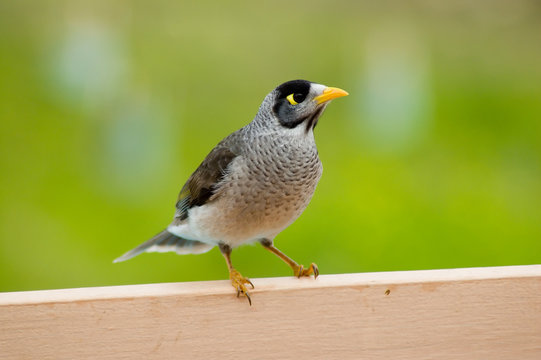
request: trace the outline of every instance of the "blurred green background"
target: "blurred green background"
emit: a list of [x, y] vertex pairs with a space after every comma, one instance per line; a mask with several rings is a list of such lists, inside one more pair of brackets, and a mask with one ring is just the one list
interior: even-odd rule
[[[541, 263], [541, 6], [535, 1], [430, 2], [282, 1], [269, 2], [171, 1], [2, 1], [0, 9], [0, 291], [40, 289], [155, 282], [225, 279], [228, 271], [218, 250], [202, 255], [146, 254], [124, 263], [112, 264], [113, 259], [162, 230], [173, 217], [175, 198], [187, 178], [217, 141], [252, 120], [264, 95], [284, 81], [301, 78], [347, 89], [351, 95], [330, 105], [315, 132], [325, 171], [313, 200], [301, 218], [276, 238], [276, 245], [301, 263], [317, 262], [322, 274]], [[234, 265], [248, 277], [290, 276], [290, 268], [258, 246], [247, 246], [233, 252]]]

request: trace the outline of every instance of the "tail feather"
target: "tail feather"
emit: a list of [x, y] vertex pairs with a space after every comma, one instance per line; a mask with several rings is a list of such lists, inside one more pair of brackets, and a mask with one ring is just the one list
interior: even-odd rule
[[189, 240], [182, 238], [170, 233], [166, 230], [163, 230], [152, 238], [126, 253], [112, 262], [116, 263], [128, 260], [144, 252], [175, 252], [178, 254], [200, 254], [208, 251], [212, 249], [214, 245], [193, 240]]

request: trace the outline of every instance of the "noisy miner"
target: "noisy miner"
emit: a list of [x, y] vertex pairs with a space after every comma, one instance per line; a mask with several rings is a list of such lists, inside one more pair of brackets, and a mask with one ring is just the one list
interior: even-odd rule
[[303, 80], [293, 80], [281, 84], [266, 96], [252, 122], [223, 139], [208, 155], [183, 186], [178, 197], [174, 219], [168, 227], [154, 237], [116, 259], [115, 263], [127, 260], [144, 252], [175, 252], [179, 254], [202, 254], [218, 246], [226, 261], [232, 284], [239, 294], [246, 295], [251, 305], [251, 300], [246, 284], [253, 285], [249, 279], [241, 275], [233, 266], [231, 260], [231, 250], [245, 243], [259, 242], [263, 247], [276, 255], [290, 266], [297, 277], [313, 275], [317, 277], [319, 273], [318, 267], [313, 263], [307, 268], [299, 264], [275, 247], [273, 241], [276, 236], [298, 218], [310, 202], [323, 170], [316, 146], [313, 131], [328, 103], [336, 98], [348, 95], [344, 90]]

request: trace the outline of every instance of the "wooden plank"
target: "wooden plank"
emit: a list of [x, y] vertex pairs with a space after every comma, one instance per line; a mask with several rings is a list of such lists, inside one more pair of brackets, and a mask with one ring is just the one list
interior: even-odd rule
[[0, 359], [321, 359], [541, 359], [541, 265], [525, 266], [334, 275], [324, 275], [316, 279], [275, 278], [253, 279], [256, 289], [252, 291], [253, 307], [248, 306], [246, 299], [237, 299], [228, 281], [194, 282], [6, 293], [0, 293]]

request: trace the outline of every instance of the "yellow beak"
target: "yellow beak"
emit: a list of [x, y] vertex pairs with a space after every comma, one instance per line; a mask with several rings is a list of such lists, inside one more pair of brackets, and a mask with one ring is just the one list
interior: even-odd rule
[[318, 105], [329, 101], [336, 98], [345, 96], [350, 95], [345, 91], [341, 89], [333, 87], [328, 87], [326, 88], [325, 88], [322, 94], [314, 98]]

